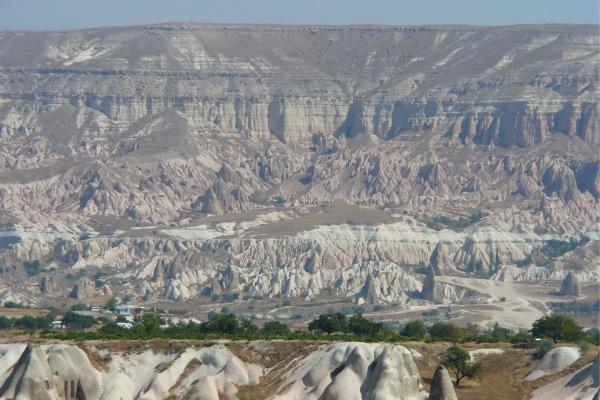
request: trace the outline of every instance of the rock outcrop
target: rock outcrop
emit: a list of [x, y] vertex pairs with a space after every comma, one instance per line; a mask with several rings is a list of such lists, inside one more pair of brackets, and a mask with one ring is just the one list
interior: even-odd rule
[[561, 282], [559, 293], [562, 296], [570, 295], [571, 296], [577, 296], [581, 295], [581, 288], [576, 276], [571, 270]]
[[80, 278], [73, 288], [70, 294], [70, 297], [74, 298], [79, 300], [94, 297], [96, 291], [95, 282], [89, 279], [84, 277], [85, 278]]
[[[86, 348], [86, 352], [74, 345], [36, 345], [6, 344], [0, 346], [0, 376], [6, 377], [0, 389], [1, 399], [46, 400], [79, 399], [115, 399], [132, 400], [136, 399], [161, 400], [172, 394], [183, 395], [189, 393], [196, 399], [217, 399], [221, 397], [234, 398], [239, 386], [257, 384], [262, 372], [261, 366], [245, 363], [222, 346], [216, 345], [203, 348], [187, 348], [175, 354], [165, 354], [148, 349], [140, 353], [130, 353], [108, 349], [101, 352], [94, 348]], [[88, 355], [107, 363], [100, 371], [92, 364]]]
[[457, 271], [456, 267], [453, 260], [450, 256], [448, 250], [444, 244], [440, 242], [436, 246], [429, 260], [429, 264], [433, 270], [436, 275], [447, 275]]
[[55, 400], [67, 398], [99, 398], [102, 392], [100, 373], [91, 364], [85, 353], [76, 346], [58, 345], [41, 346], [37, 345], [28, 345], [24, 350], [15, 365], [11, 367], [12, 371], [0, 389], [0, 397], [5, 398], [35, 400]]
[[547, 375], [558, 373], [568, 367], [575, 362], [581, 357], [581, 353], [579, 349], [574, 347], [558, 347], [547, 352], [535, 368], [525, 379], [527, 381], [532, 381]]
[[568, 399], [597, 400], [600, 396], [600, 352], [591, 364], [589, 364], [572, 373], [557, 379], [538, 388], [532, 394], [532, 400], [559, 400]]
[[459, 400], [455, 392], [453, 384], [448, 372], [443, 366], [439, 366], [435, 371], [431, 382], [428, 400]]
[[41, 293], [45, 295], [54, 296], [58, 296], [64, 293], [64, 289], [59, 286], [54, 277], [50, 276], [46, 276], [41, 279], [39, 285]]
[[[31, 297], [60, 295], [60, 289], [82, 299], [98, 294], [88, 281], [57, 288], [48, 279], [31, 295], [31, 279], [23, 270], [24, 261], [38, 261], [66, 276], [96, 268], [117, 272], [106, 279], [114, 292], [181, 300], [229, 291], [254, 296], [291, 296], [312, 299], [327, 292], [359, 302], [406, 305], [419, 299], [423, 279], [416, 266], [430, 265], [438, 277], [465, 273], [501, 279], [560, 279], [571, 269], [582, 283], [598, 281], [592, 237], [600, 210], [600, 186], [597, 33], [595, 27], [570, 25], [506, 27], [321, 27], [175, 24], [97, 29], [73, 32], [2, 32], [0, 38], [0, 276], [14, 294], [20, 290]], [[549, 240], [577, 240], [577, 248], [548, 261], [551, 268], [519, 267]], [[426, 286], [424, 296], [438, 303], [465, 300], [464, 291], [439, 282]]]
[[426, 275], [420, 294], [421, 298], [437, 304], [449, 304], [458, 302], [467, 295], [468, 291], [467, 289], [459, 287], [443, 282], [439, 282], [436, 278], [435, 267], [430, 266]]
[[419, 372], [409, 350], [401, 346], [385, 344], [347, 343], [339, 343], [330, 345], [322, 345], [319, 349], [297, 363], [283, 385], [287, 389], [282, 393], [269, 399], [274, 400], [302, 400], [310, 397], [336, 400], [369, 398], [386, 400], [399, 399], [417, 399], [423, 395]]

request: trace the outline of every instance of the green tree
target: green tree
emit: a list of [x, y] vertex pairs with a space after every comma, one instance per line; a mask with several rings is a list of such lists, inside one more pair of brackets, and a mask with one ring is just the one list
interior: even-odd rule
[[71, 306], [71, 311], [83, 311], [87, 309], [88, 308], [86, 304], [82, 303], [78, 303]]
[[239, 322], [234, 314], [216, 314], [212, 319], [208, 321], [201, 324], [200, 328], [201, 332], [215, 333], [234, 334], [238, 332], [240, 328]]
[[67, 328], [74, 329], [85, 329], [89, 328], [93, 326], [95, 322], [94, 318], [89, 316], [81, 315], [72, 311], [65, 312], [63, 319], [63, 323]]
[[118, 302], [116, 297], [112, 297], [106, 302], [105, 307], [105, 308], [113, 312], [118, 304]]
[[144, 314], [141, 319], [141, 323], [135, 326], [135, 332], [140, 334], [141, 336], [152, 337], [156, 337], [160, 335], [161, 328], [160, 327], [161, 322], [159, 317], [153, 314]]
[[423, 322], [419, 320], [414, 320], [408, 322], [403, 328], [401, 332], [402, 335], [410, 338], [418, 340], [422, 340], [425, 336], [427, 332], [427, 328]]
[[253, 334], [257, 332], [258, 332], [258, 327], [249, 319], [242, 319], [240, 322], [240, 330], [245, 334]]
[[310, 322], [308, 326], [309, 331], [318, 333], [321, 332], [329, 334], [337, 332], [342, 332], [346, 331], [347, 325], [347, 320], [344, 314], [339, 313], [322, 314], [316, 319]]
[[277, 321], [270, 321], [265, 323], [260, 331], [262, 334], [269, 335], [284, 335], [288, 333], [289, 333], [289, 329], [288, 325]]
[[347, 327], [347, 331], [354, 334], [359, 335], [375, 335], [383, 330], [383, 324], [381, 323], [371, 321], [365, 318], [360, 314], [356, 314], [358, 315], [354, 315], [348, 319]]
[[0, 330], [10, 329], [12, 326], [12, 320], [9, 318], [2, 316], [0, 316]]
[[455, 386], [459, 386], [461, 381], [465, 378], [470, 379], [479, 379], [483, 373], [482, 365], [471, 361], [470, 356], [467, 352], [458, 346], [454, 345], [448, 348], [445, 359], [442, 362], [443, 365], [453, 370], [455, 375]]
[[533, 336], [541, 338], [550, 338], [556, 343], [561, 340], [574, 342], [580, 340], [584, 335], [582, 328], [571, 318], [563, 315], [553, 315], [551, 316], [545, 316], [535, 321], [531, 330]]
[[39, 260], [35, 260], [33, 261], [25, 261], [23, 264], [25, 270], [28, 275], [31, 276], [37, 275], [40, 271], [41, 270], [41, 266]]
[[447, 341], [455, 343], [461, 341], [464, 336], [464, 330], [450, 323], [437, 322], [429, 328], [429, 333], [432, 340], [437, 341]]

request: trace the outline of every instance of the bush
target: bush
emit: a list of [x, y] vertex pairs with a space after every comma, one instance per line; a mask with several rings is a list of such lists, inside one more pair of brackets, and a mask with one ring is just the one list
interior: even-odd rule
[[578, 346], [582, 354], [583, 354], [591, 347], [591, 343], [587, 341], [583, 340], [578, 343]]
[[35, 330], [41, 330], [49, 328], [50, 324], [55, 317], [50, 314], [43, 317], [25, 316], [18, 319], [13, 320], [13, 327], [15, 328], [34, 331]]
[[454, 218], [446, 216], [437, 216], [429, 219], [424, 222], [430, 228], [436, 230], [440, 230], [446, 228], [454, 230], [461, 230], [478, 222], [487, 215], [481, 212], [477, 212], [466, 217], [462, 217]]
[[262, 334], [269, 335], [281, 335], [289, 333], [289, 329], [288, 325], [277, 321], [269, 321], [271, 322], [266, 322], [260, 331]]
[[439, 341], [460, 342], [464, 336], [464, 330], [450, 323], [437, 322], [429, 328], [429, 332], [430, 336], [433, 341]]
[[600, 344], [600, 329], [596, 328], [591, 328], [593, 329], [588, 330], [584, 339], [586, 341], [594, 345], [599, 346]]
[[534, 338], [533, 337], [528, 330], [520, 329], [519, 331], [513, 334], [509, 341], [513, 344], [530, 344], [534, 342]]
[[426, 310], [422, 312], [422, 316], [425, 317], [435, 317], [439, 315], [440, 314], [439, 310], [435, 309], [430, 309], [432, 310]]
[[0, 330], [4, 330], [9, 329], [12, 327], [12, 320], [6, 317], [2, 316], [0, 316]]
[[6, 301], [8, 302], [4, 303], [4, 308], [17, 308], [21, 309], [22, 308], [27, 308], [27, 307], [19, 303], [18, 303], [11, 301]]
[[237, 293], [228, 293], [222, 295], [222, 300], [226, 302], [231, 302], [235, 301], [239, 299], [239, 294]]
[[416, 340], [422, 340], [427, 333], [427, 329], [425, 325], [422, 321], [418, 320], [414, 320], [407, 323], [403, 328], [401, 332], [402, 335], [410, 338]]
[[240, 329], [241, 333], [246, 334], [254, 334], [258, 331], [258, 327], [252, 323], [253, 322], [249, 319], [242, 319], [240, 322]]
[[561, 313], [572, 313], [581, 314], [592, 313], [595, 315], [600, 314], [600, 299], [599, 301], [584, 303], [576, 301], [564, 302], [551, 302], [547, 304], [554, 312]]
[[79, 303], [72, 305], [71, 308], [72, 311], [83, 311], [87, 309], [87, 305], [82, 303]]
[[538, 343], [536, 350], [533, 354], [532, 356], [536, 359], [542, 359], [548, 352], [554, 348], [554, 342], [553, 342], [549, 340], [543, 340]]
[[504, 328], [497, 323], [496, 323], [485, 331], [475, 334], [475, 340], [479, 343], [485, 343], [510, 342], [515, 335], [514, 331], [508, 328]]

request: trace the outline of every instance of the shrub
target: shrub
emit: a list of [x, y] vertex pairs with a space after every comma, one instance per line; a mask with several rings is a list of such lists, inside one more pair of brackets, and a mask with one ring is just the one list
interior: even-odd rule
[[55, 317], [50, 314], [43, 317], [24, 316], [18, 319], [13, 320], [13, 327], [20, 329], [29, 330], [38, 330], [47, 329]]
[[231, 302], [235, 301], [239, 299], [239, 294], [237, 293], [228, 293], [222, 295], [222, 300], [226, 302]]
[[420, 340], [424, 338], [427, 332], [427, 328], [423, 322], [419, 320], [415, 320], [407, 323], [403, 328], [401, 332], [402, 335], [416, 340]]
[[464, 336], [464, 330], [450, 323], [437, 322], [429, 328], [429, 333], [433, 341], [442, 341], [457, 342], [461, 341]]
[[5, 308], [27, 308], [27, 307], [19, 303], [18, 303], [11, 301], [7, 301], [4, 305]]
[[536, 359], [542, 359], [549, 351], [553, 349], [555, 343], [549, 340], [543, 340], [538, 343], [536, 350], [533, 354], [532, 356]]
[[582, 354], [583, 354], [591, 347], [591, 343], [587, 341], [583, 340], [578, 343], [578, 346]]
[[281, 335], [289, 333], [289, 329], [288, 325], [277, 321], [268, 321], [270, 322], [266, 322], [260, 331], [262, 334], [271, 335]]
[[253, 334], [257, 332], [258, 331], [258, 327], [252, 323], [253, 322], [249, 319], [242, 319], [240, 322], [240, 329], [241, 333], [246, 334]]
[[599, 346], [600, 344], [600, 329], [596, 328], [591, 328], [593, 329], [588, 330], [584, 339], [586, 341], [594, 345]]
[[0, 316], [0, 330], [4, 330], [9, 329], [12, 327], [12, 320], [6, 317], [2, 316]]
[[440, 311], [436, 309], [432, 309], [430, 310], [426, 310], [422, 312], [423, 317], [435, 317], [439, 315]]

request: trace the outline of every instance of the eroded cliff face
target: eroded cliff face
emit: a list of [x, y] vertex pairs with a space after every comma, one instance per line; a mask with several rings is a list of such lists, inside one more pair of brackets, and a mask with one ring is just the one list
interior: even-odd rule
[[330, 140], [337, 136], [352, 137], [366, 134], [388, 139], [413, 131], [434, 131], [458, 137], [465, 142], [525, 147], [545, 141], [555, 133], [578, 137], [590, 144], [598, 144], [598, 109], [597, 54], [598, 38], [593, 26], [556, 26], [508, 28], [432, 27], [303, 27], [167, 25], [146, 27], [46, 33], [2, 33], [0, 49], [2, 85], [0, 91], [4, 102], [1, 132], [5, 137], [45, 130], [37, 122], [39, 111], [53, 111], [69, 105], [81, 110], [78, 120], [87, 133], [100, 136], [127, 131], [136, 121], [169, 110], [176, 110], [195, 129], [213, 129], [255, 139], [277, 138], [285, 142], [310, 146], [316, 135]]
[[[27, 278], [22, 262], [40, 261], [62, 273], [115, 268], [120, 274], [112, 290], [179, 299], [234, 291], [265, 296], [300, 296], [308, 298], [330, 291], [358, 302], [405, 304], [422, 300], [423, 268], [431, 265], [437, 275], [464, 273], [509, 280], [562, 279], [566, 271], [574, 270], [580, 282], [593, 282], [598, 273], [588, 264], [599, 256], [593, 252], [600, 195], [597, 28], [585, 26], [459, 27], [302, 27], [174, 24], [66, 32], [0, 32], [0, 202], [2, 283], [15, 291], [33, 280], [45, 296], [89, 297], [96, 293], [90, 280], [64, 287], [49, 274]], [[591, 240], [541, 263], [539, 253], [550, 240], [583, 240]], [[467, 291], [438, 283], [430, 300], [443, 303], [467, 297]], [[349, 207], [324, 211], [322, 207], [342, 202]]]

